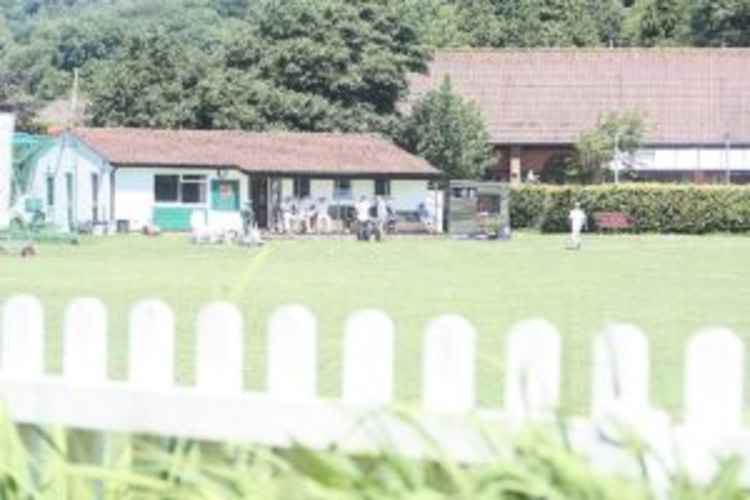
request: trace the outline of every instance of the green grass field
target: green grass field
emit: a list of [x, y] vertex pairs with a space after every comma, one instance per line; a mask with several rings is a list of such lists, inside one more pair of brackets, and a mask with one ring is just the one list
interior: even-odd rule
[[750, 237], [590, 236], [581, 252], [565, 251], [565, 237], [518, 233], [510, 243], [402, 239], [378, 245], [346, 241], [275, 241], [262, 250], [246, 250], [234, 247], [194, 247], [182, 235], [150, 239], [135, 235], [83, 240], [82, 246], [40, 246], [41, 256], [27, 260], [5, 256], [0, 259], [0, 300], [16, 293], [32, 293], [43, 300], [47, 314], [47, 369], [59, 372], [62, 313], [67, 302], [78, 295], [101, 298], [110, 309], [110, 373], [118, 379], [126, 372], [127, 313], [135, 300], [159, 297], [176, 309], [178, 333], [177, 378], [180, 383], [191, 384], [195, 317], [200, 306], [212, 300], [227, 300], [236, 304], [245, 314], [247, 359], [245, 380], [248, 388], [262, 388], [264, 375], [265, 326], [272, 309], [284, 304], [303, 303], [319, 317], [321, 393], [336, 397], [340, 383], [340, 344], [345, 317], [358, 308], [381, 308], [396, 322], [397, 354], [397, 397], [406, 402], [419, 398], [421, 337], [426, 322], [443, 313], [458, 313], [469, 319], [478, 330], [479, 398], [484, 406], [501, 403], [503, 370], [503, 336], [517, 320], [540, 317], [553, 322], [563, 335], [563, 397], [566, 410], [585, 411], [590, 396], [591, 337], [609, 321], [624, 321], [638, 324], [651, 338], [654, 401], [674, 411], [680, 410], [683, 354], [687, 335], [707, 325], [728, 325], [746, 338], [750, 330], [748, 299], [750, 295]]

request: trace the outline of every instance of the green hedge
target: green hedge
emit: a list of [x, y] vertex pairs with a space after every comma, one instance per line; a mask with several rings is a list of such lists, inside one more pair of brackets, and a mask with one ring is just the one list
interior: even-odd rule
[[564, 232], [569, 231], [568, 212], [577, 200], [589, 216], [596, 211], [613, 211], [626, 213], [636, 220], [635, 232], [700, 234], [714, 232], [739, 232], [750, 231], [750, 187], [736, 186], [711, 186], [656, 184], [623, 184], [619, 185], [575, 186], [550, 186], [542, 185], [513, 187], [511, 202], [511, 220], [514, 228], [535, 228], [545, 232]]

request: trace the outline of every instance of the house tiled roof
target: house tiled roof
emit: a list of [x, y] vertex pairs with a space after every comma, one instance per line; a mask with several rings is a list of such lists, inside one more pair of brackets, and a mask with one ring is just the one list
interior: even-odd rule
[[726, 135], [733, 144], [750, 144], [750, 49], [528, 49], [524, 50], [449, 50], [436, 52], [429, 75], [414, 75], [411, 80], [411, 102], [440, 85], [446, 75], [450, 76], [454, 91], [477, 102], [485, 117], [492, 142], [502, 144], [554, 144], [574, 142], [580, 133], [593, 127], [604, 112], [636, 110], [642, 113], [649, 127], [647, 142], [653, 144], [724, 144]]
[[120, 166], [168, 166], [235, 167], [248, 172], [264, 172], [294, 174], [304, 173], [326, 175], [385, 175], [426, 177], [438, 175], [439, 171], [424, 160], [405, 151], [388, 141], [373, 135], [357, 134], [274, 132], [256, 133], [237, 131], [174, 130], [122, 128], [78, 128], [71, 131], [73, 135], [112, 164]]

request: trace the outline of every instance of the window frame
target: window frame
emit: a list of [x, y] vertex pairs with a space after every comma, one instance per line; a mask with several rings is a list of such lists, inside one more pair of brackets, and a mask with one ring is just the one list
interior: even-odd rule
[[[208, 175], [204, 174], [178, 174], [165, 173], [163, 174], [154, 174], [154, 202], [157, 204], [199, 206], [205, 206], [208, 202]], [[176, 178], [176, 195], [174, 199], [160, 199], [157, 195], [157, 180], [162, 177]], [[184, 190], [185, 186], [198, 186], [198, 201], [185, 201], [186, 196]]]
[[[387, 178], [376, 178], [374, 182], [374, 192], [375, 196], [380, 196], [391, 197], [391, 180]], [[383, 187], [382, 192], [379, 192], [379, 187]]]
[[309, 177], [295, 177], [293, 181], [293, 196], [296, 198], [305, 198], [310, 197], [311, 191], [311, 181]]

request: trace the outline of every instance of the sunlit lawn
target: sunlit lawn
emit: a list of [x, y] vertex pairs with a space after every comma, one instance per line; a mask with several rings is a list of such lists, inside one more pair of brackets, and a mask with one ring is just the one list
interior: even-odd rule
[[230, 300], [244, 312], [246, 323], [246, 386], [262, 388], [264, 376], [265, 325], [272, 310], [283, 304], [302, 303], [320, 318], [320, 391], [327, 396], [337, 396], [340, 384], [340, 344], [345, 316], [359, 308], [384, 309], [397, 323], [396, 394], [401, 401], [413, 400], [419, 397], [421, 334], [427, 321], [443, 313], [461, 313], [475, 325], [479, 334], [478, 356], [479, 398], [484, 405], [499, 405], [502, 396], [503, 336], [516, 321], [534, 317], [547, 318], [561, 330], [564, 345], [563, 396], [566, 408], [581, 412], [588, 406], [591, 338], [608, 321], [623, 321], [637, 323], [652, 339], [653, 400], [678, 412], [681, 399], [682, 361], [686, 337], [704, 325], [728, 325], [746, 338], [750, 331], [750, 237], [713, 236], [701, 237], [629, 236], [589, 237], [582, 252], [565, 251], [564, 237], [517, 233], [510, 243], [407, 239], [391, 240], [383, 244], [365, 244], [352, 241], [274, 241], [263, 250], [190, 246], [182, 235], [148, 239], [138, 235], [83, 240], [82, 246], [41, 246], [41, 255], [31, 260], [0, 256], [0, 299], [16, 293], [32, 293], [42, 299], [46, 307], [48, 337], [47, 364], [50, 371], [59, 371], [61, 322], [64, 305], [75, 296], [96, 296], [109, 306], [111, 323], [110, 352], [111, 376], [122, 377], [126, 366], [126, 317], [133, 303], [144, 298], [161, 298], [176, 310], [178, 335], [177, 381], [191, 383], [195, 316], [201, 305], [214, 300]]

